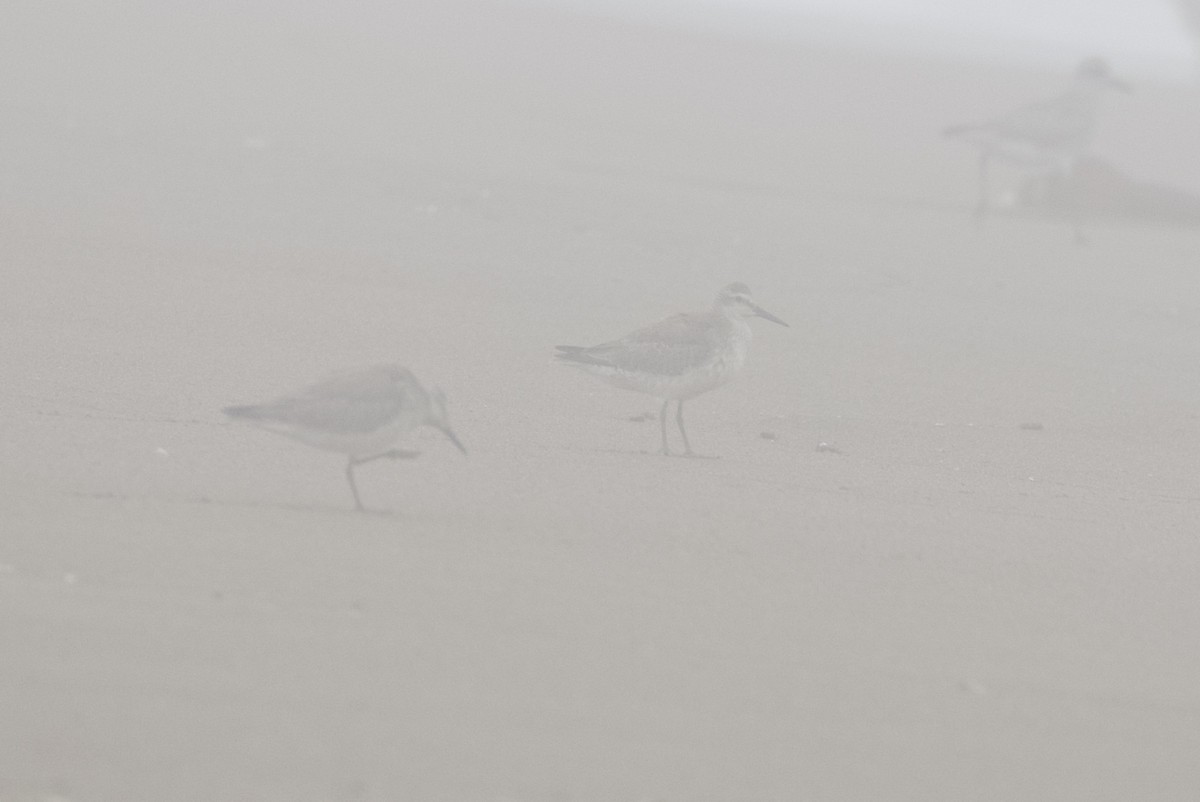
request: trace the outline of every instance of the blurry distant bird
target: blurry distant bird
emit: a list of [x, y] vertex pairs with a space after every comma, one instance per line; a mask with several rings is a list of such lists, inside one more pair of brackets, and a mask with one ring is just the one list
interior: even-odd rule
[[1078, 160], [1069, 175], [1030, 176], [1020, 184], [1014, 199], [1015, 206], [1027, 212], [1052, 218], [1078, 215], [1081, 209], [1089, 215], [1129, 221], [1144, 221], [1194, 227], [1200, 226], [1200, 194], [1166, 183], [1139, 178], [1125, 173], [1106, 161], [1095, 156], [1085, 155]]
[[353, 474], [356, 466], [379, 459], [415, 458], [420, 453], [390, 448], [402, 434], [425, 424], [442, 431], [461, 452], [467, 452], [448, 424], [445, 395], [439, 390], [426, 391], [409, 370], [393, 363], [333, 376], [264, 404], [226, 407], [223, 412], [233, 418], [247, 420], [265, 429], [283, 434], [318, 448], [348, 455], [346, 475], [358, 511], [364, 511]]
[[1196, 40], [1198, 47], [1200, 47], [1200, 0], [1177, 0], [1177, 5], [1185, 23], [1189, 28]]
[[719, 386], [733, 377], [743, 365], [752, 333], [746, 319], [760, 317], [787, 327], [785, 322], [758, 306], [752, 299], [747, 284], [733, 283], [722, 289], [709, 311], [676, 315], [616, 340], [591, 347], [557, 346], [556, 358], [604, 379], [614, 386], [646, 393], [663, 399], [660, 415], [663, 454], [669, 454], [666, 418], [670, 400], [677, 400], [676, 421], [683, 439], [686, 455], [694, 455], [683, 425], [683, 402]]
[[[979, 196], [975, 214], [981, 220], [989, 210], [988, 170], [991, 160], [997, 160], [1043, 176], [1069, 173], [1077, 160], [1090, 146], [1095, 133], [1102, 96], [1109, 90], [1131, 91], [1129, 85], [1112, 75], [1108, 62], [1099, 58], [1088, 58], [1078, 65], [1072, 87], [1052, 99], [1021, 106], [1003, 115], [981, 123], [954, 125], [945, 129], [945, 135], [971, 143], [980, 149], [978, 180]], [[1075, 220], [1076, 236], [1080, 236], [1078, 220]]]

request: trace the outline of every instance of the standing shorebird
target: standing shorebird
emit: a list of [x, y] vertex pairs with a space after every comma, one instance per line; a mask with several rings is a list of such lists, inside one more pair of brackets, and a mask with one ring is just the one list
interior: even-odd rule
[[393, 363], [334, 376], [264, 404], [226, 407], [223, 412], [233, 418], [247, 420], [262, 428], [289, 436], [314, 447], [347, 455], [346, 475], [358, 511], [364, 511], [355, 480], [354, 469], [359, 465], [379, 459], [410, 459], [419, 456], [419, 452], [390, 448], [401, 435], [424, 424], [442, 431], [461, 452], [467, 452], [450, 427], [447, 416], [445, 395], [439, 390], [426, 391], [409, 370]]
[[[988, 181], [989, 166], [992, 161], [1001, 161], [1042, 177], [1055, 174], [1068, 175], [1072, 170], [1077, 160], [1087, 152], [1094, 137], [1102, 97], [1109, 90], [1131, 91], [1129, 85], [1114, 76], [1106, 60], [1089, 57], [1077, 67], [1073, 87], [1051, 99], [1022, 106], [1006, 114], [981, 123], [954, 125], [945, 129], [944, 135], [971, 143], [979, 149], [977, 220], [988, 214], [990, 203]], [[1077, 240], [1082, 238], [1076, 207], [1073, 222]]]
[[679, 314], [613, 341], [590, 347], [557, 345], [557, 358], [604, 379], [614, 386], [646, 393], [663, 399], [660, 415], [663, 454], [670, 454], [667, 433], [667, 411], [671, 400], [677, 401], [676, 421], [684, 442], [686, 456], [694, 456], [683, 424], [683, 403], [730, 380], [743, 366], [752, 333], [746, 319], [760, 317], [784, 326], [789, 325], [753, 302], [747, 285], [739, 282], [723, 287], [709, 312]]

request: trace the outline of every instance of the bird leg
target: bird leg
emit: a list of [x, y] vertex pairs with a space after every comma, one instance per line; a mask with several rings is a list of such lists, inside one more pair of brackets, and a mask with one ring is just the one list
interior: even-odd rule
[[391, 459], [412, 459], [419, 456], [421, 452], [397, 449], [391, 450], [367, 457], [360, 458], [350, 457], [347, 464], [346, 475], [349, 484], [355, 501], [356, 510], [362, 512], [367, 511], [361, 501], [356, 484], [354, 473], [354, 469], [359, 465], [386, 458]]
[[396, 449], [391, 450], [367, 457], [353, 460], [355, 465], [358, 465], [384, 458], [391, 459], [413, 459], [419, 457], [421, 452], [415, 451]]
[[356, 510], [360, 512], [365, 512], [365, 508], [361, 502], [355, 480], [354, 473], [354, 468], [359, 462], [354, 457], [350, 457], [347, 464], [346, 471], [346, 476], [355, 501]]
[[670, 455], [667, 436], [667, 428], [666, 421], [667, 411], [669, 403], [669, 399], [664, 399], [660, 412], [660, 423], [662, 439], [662, 444], [661, 453], [664, 455]]
[[989, 162], [987, 151], [980, 152], [978, 167], [978, 196], [977, 205], [974, 211], [974, 216], [977, 222], [983, 222], [989, 211], [988, 171]]
[[685, 456], [695, 456], [692, 450], [684, 427], [683, 416], [683, 400], [679, 399], [677, 407], [676, 421], [683, 439], [685, 447]]
[[1070, 221], [1073, 229], [1073, 241], [1076, 246], [1086, 246], [1088, 242], [1083, 230], [1084, 208], [1084, 202], [1081, 179], [1077, 168], [1072, 167], [1064, 183], [1068, 187], [1067, 199], [1069, 206]]

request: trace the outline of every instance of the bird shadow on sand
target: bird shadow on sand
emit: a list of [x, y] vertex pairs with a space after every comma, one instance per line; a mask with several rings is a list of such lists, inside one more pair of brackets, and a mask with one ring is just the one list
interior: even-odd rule
[[358, 509], [348, 506], [306, 504], [291, 502], [280, 502], [245, 500], [224, 500], [202, 496], [175, 500], [181, 503], [199, 504], [234, 508], [257, 509], [271, 509], [294, 512], [315, 513], [330, 516], [349, 518], [390, 519], [400, 519], [403, 515], [395, 510], [370, 508]]
[[351, 518], [399, 519], [403, 517], [401, 513], [388, 509], [373, 509], [357, 510], [350, 506], [340, 507], [332, 505], [307, 504], [292, 502], [277, 502], [258, 500], [241, 500], [219, 499], [206, 496], [182, 497], [172, 497], [148, 495], [140, 495], [101, 491], [92, 492], [82, 491], [71, 491], [64, 494], [71, 497], [98, 500], [107, 500], [127, 502], [140, 502], [153, 501], [172, 504], [182, 504], [229, 508], [258, 509], [321, 514], [331, 516]]
[[688, 454], [678, 453], [664, 454], [660, 451], [619, 449], [611, 448], [568, 448], [564, 450], [580, 453], [660, 458], [666, 460], [681, 460], [685, 461], [694, 460], [704, 461], [721, 459], [720, 455], [699, 454], [695, 453]]

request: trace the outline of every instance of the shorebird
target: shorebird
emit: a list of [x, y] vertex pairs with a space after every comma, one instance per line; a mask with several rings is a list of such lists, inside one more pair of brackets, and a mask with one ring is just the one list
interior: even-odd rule
[[760, 317], [784, 326], [789, 324], [760, 307], [752, 299], [747, 284], [731, 283], [721, 290], [709, 312], [679, 314], [615, 340], [594, 346], [556, 346], [558, 359], [604, 379], [615, 386], [648, 394], [663, 399], [660, 416], [663, 455], [670, 455], [667, 432], [667, 412], [671, 400], [677, 401], [676, 421], [684, 443], [685, 455], [694, 456], [683, 422], [683, 402], [728, 382], [743, 366], [752, 333], [746, 319]]
[[[988, 172], [991, 161], [1002, 161], [1039, 176], [1070, 173], [1076, 162], [1089, 148], [1094, 137], [1102, 97], [1109, 90], [1132, 91], [1128, 84], [1114, 76], [1106, 60], [1092, 57], [1084, 60], [1077, 68], [1073, 85], [1063, 93], [1051, 99], [1021, 106], [1001, 116], [979, 123], [953, 125], [944, 130], [945, 135], [971, 143], [979, 149], [977, 219], [983, 219], [989, 210]], [[1077, 216], [1074, 222], [1077, 239], [1081, 237]]]
[[317, 448], [348, 455], [345, 473], [358, 511], [364, 511], [355, 480], [354, 470], [357, 466], [380, 459], [410, 459], [419, 456], [419, 452], [390, 448], [402, 434], [423, 425], [439, 429], [465, 455], [466, 450], [449, 425], [444, 394], [437, 388], [427, 392], [409, 370], [394, 364], [384, 364], [358, 371], [335, 375], [264, 404], [226, 407], [223, 412], [232, 418], [246, 420], [262, 428], [288, 436]]

